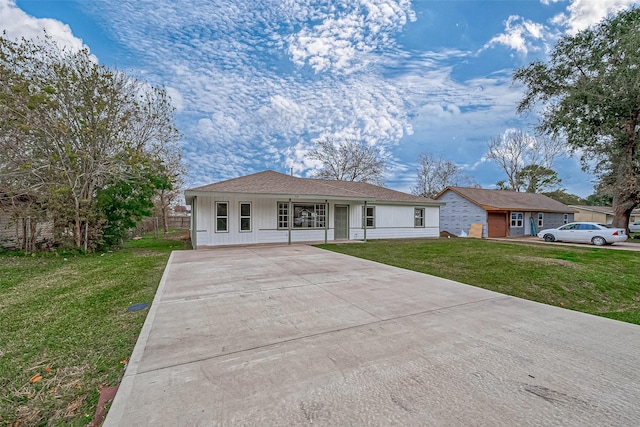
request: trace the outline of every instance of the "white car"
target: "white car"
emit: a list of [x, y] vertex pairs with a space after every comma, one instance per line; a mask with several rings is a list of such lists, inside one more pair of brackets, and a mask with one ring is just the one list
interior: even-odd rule
[[573, 222], [554, 229], [548, 229], [540, 231], [537, 236], [548, 242], [560, 241], [565, 242], [590, 243], [599, 246], [625, 241], [628, 237], [625, 230], [621, 228], [615, 228], [610, 225], [592, 222]]
[[640, 221], [635, 221], [637, 222], [631, 223], [629, 224], [629, 228], [630, 232], [639, 233], [640, 233]]

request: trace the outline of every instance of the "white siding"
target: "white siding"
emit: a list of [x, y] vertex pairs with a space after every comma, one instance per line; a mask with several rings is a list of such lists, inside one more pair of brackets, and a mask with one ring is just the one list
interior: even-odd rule
[[[269, 199], [232, 195], [223, 197], [213, 197], [199, 196], [197, 200], [196, 229], [198, 247], [208, 246], [264, 243], [287, 243], [289, 239], [289, 230], [277, 228], [277, 203], [288, 201], [284, 199]], [[439, 207], [425, 207], [425, 227], [418, 228], [414, 227], [414, 206], [382, 205], [367, 205], [375, 207], [376, 228], [367, 229], [367, 239], [388, 238], [438, 237]], [[349, 203], [349, 239], [360, 240], [364, 239], [364, 231], [362, 227], [362, 203]], [[294, 229], [291, 232], [291, 242], [325, 241], [325, 229]], [[228, 202], [228, 232], [215, 232], [215, 210], [216, 202]], [[251, 203], [251, 232], [241, 232], [239, 212], [241, 202]], [[348, 203], [329, 201], [327, 209], [328, 230], [326, 232], [328, 242], [334, 240], [334, 208], [336, 204], [343, 205]], [[324, 200], [313, 200], [305, 201], [297, 200], [292, 203], [324, 203]]]
[[[368, 204], [367, 207], [375, 207], [375, 228], [367, 228], [366, 239], [410, 238], [439, 237], [439, 207], [424, 207], [425, 211], [425, 227], [414, 227], [414, 210], [416, 206], [409, 206]], [[350, 239], [355, 240], [360, 240], [364, 239], [364, 229], [362, 228], [363, 210], [363, 204], [351, 205], [351, 218]]]

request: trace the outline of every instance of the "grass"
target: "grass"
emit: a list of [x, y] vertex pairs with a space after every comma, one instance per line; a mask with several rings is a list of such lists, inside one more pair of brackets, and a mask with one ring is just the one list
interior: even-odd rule
[[[122, 378], [124, 365], [132, 351], [148, 310], [130, 313], [125, 310], [134, 303], [151, 303], [171, 250], [187, 249], [187, 243], [174, 237], [166, 239], [146, 239], [128, 242], [121, 250], [102, 254], [57, 256], [53, 254], [30, 256], [0, 254], [0, 426], [19, 425], [86, 425], [95, 413], [100, 387], [118, 384]], [[438, 239], [440, 240], [374, 241], [363, 244], [319, 245], [324, 248], [450, 279], [524, 298], [633, 323], [640, 324], [640, 253], [617, 251], [599, 248], [510, 243], [470, 239]]]
[[93, 418], [101, 387], [118, 384], [123, 374], [124, 366], [132, 351], [148, 310], [128, 313], [127, 308], [134, 303], [151, 303], [171, 251], [187, 248], [188, 244], [174, 232], [164, 239], [147, 238], [126, 243], [120, 251], [85, 255], [69, 255], [41, 254], [29, 256], [7, 253], [0, 255], [0, 425], [86, 425]]
[[514, 296], [543, 303], [632, 323], [640, 324], [640, 253], [589, 247], [558, 246], [515, 242], [502, 242], [474, 239], [439, 239], [433, 240], [386, 241], [382, 240], [359, 243], [318, 245], [326, 249], [399, 267], [429, 274]]

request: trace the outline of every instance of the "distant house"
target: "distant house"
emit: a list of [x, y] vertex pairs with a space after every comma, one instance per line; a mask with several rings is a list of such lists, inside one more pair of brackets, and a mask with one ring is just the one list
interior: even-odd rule
[[361, 182], [334, 181], [294, 177], [272, 171], [266, 171], [186, 190], [185, 197], [187, 204], [191, 206], [191, 237], [194, 248], [224, 245], [318, 241], [359, 240], [386, 238], [439, 237], [439, 210], [442, 204], [433, 200]]
[[[575, 219], [577, 221], [582, 221], [597, 222], [605, 224], [610, 224], [613, 222], [614, 212], [612, 207], [576, 205], [570, 205], [570, 207], [576, 210]], [[640, 220], [640, 209], [634, 209], [631, 214], [630, 221], [632, 223]]]
[[37, 204], [34, 198], [26, 195], [16, 196], [12, 197], [4, 193], [0, 193], [0, 247], [11, 249], [19, 249], [32, 250], [36, 248], [36, 245], [44, 243], [53, 239], [53, 222], [35, 215], [30, 208]]
[[575, 210], [542, 194], [460, 187], [447, 187], [434, 198], [446, 204], [440, 208], [440, 230], [459, 235], [463, 231], [468, 234], [471, 224], [483, 224], [482, 237], [500, 237], [529, 235], [544, 228], [554, 228], [570, 222], [574, 221]]

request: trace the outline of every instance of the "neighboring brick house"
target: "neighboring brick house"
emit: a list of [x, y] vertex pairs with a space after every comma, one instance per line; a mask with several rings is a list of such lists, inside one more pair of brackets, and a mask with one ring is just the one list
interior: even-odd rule
[[554, 228], [573, 221], [576, 210], [541, 194], [510, 191], [457, 187], [447, 187], [434, 198], [446, 204], [440, 208], [440, 230], [459, 235], [463, 232], [468, 233], [472, 224], [482, 224], [483, 228], [482, 237], [511, 237], [529, 235], [534, 235], [536, 231], [543, 229]]

